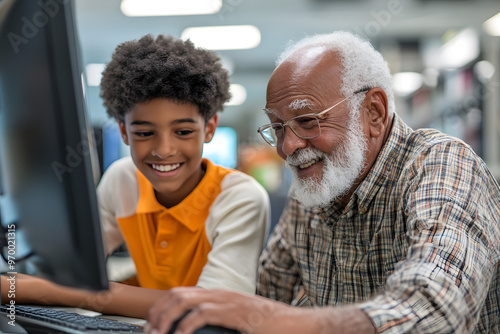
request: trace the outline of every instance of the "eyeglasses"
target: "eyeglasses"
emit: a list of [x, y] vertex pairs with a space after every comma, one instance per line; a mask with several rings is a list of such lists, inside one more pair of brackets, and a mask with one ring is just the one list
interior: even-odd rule
[[321, 135], [320, 123], [318, 117], [330, 111], [342, 103], [355, 95], [369, 90], [369, 88], [357, 91], [351, 95], [343, 99], [332, 106], [318, 113], [313, 113], [297, 116], [284, 123], [272, 123], [264, 125], [258, 128], [258, 132], [269, 145], [276, 147], [279, 142], [283, 142], [285, 131], [285, 126], [288, 126], [293, 132], [297, 136], [303, 139], [312, 139]]

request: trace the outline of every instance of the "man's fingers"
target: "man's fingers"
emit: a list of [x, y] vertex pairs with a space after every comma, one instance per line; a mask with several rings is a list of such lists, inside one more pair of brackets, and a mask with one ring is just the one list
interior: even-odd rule
[[[253, 323], [252, 319], [245, 319], [249, 309], [251, 310], [255, 309], [251, 314], [261, 314], [259, 307], [266, 300], [229, 291], [186, 288], [176, 288], [171, 290], [163, 297], [151, 308], [148, 319], [148, 328], [150, 333], [167, 333], [173, 323], [190, 310], [191, 311], [183, 320], [179, 322], [178, 329], [185, 333], [191, 333], [195, 330], [208, 324], [230, 328], [252, 328]], [[259, 319], [266, 317], [263, 313]]]
[[209, 299], [210, 294], [209, 290], [198, 288], [191, 288], [175, 288], [170, 290], [165, 296], [158, 300], [150, 310], [148, 320], [148, 328], [151, 332], [154, 328], [160, 333], [166, 333], [175, 321], [177, 320], [187, 312], [198, 305]]
[[218, 325], [220, 324], [210, 323], [210, 319], [214, 319], [217, 312], [216, 311], [217, 307], [215, 304], [207, 303], [203, 303], [196, 307], [191, 310], [179, 323], [177, 329], [181, 331], [181, 333], [186, 334], [191, 334], [196, 330], [203, 327], [208, 324], [213, 325]]
[[154, 306], [150, 309], [148, 319], [148, 329], [151, 334], [153, 329], [155, 329], [160, 333], [167, 333], [167, 332], [175, 321], [185, 314], [193, 305], [189, 302], [192, 291], [198, 289], [192, 289], [187, 290], [184, 288], [176, 288], [171, 290], [163, 297], [156, 302]]

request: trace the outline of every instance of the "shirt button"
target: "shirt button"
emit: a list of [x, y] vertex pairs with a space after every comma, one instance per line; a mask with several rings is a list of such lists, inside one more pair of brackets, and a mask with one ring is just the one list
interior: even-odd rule
[[168, 242], [166, 241], [162, 241], [160, 244], [161, 248], [166, 248], [168, 244]]

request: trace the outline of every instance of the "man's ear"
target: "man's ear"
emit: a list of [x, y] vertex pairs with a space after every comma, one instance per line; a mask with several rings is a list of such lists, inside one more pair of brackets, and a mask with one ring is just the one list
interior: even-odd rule
[[205, 129], [205, 137], [204, 141], [205, 143], [209, 143], [211, 141], [213, 137], [218, 124], [219, 116], [218, 114], [215, 114], [213, 117], [208, 120]]
[[388, 126], [389, 122], [389, 118], [388, 101], [387, 96], [384, 90], [380, 87], [376, 87], [371, 89], [367, 92], [365, 97], [364, 104], [367, 110], [366, 118], [366, 123], [370, 129], [370, 136], [375, 138], [379, 137], [384, 134]]
[[123, 142], [127, 145], [129, 145], [127, 132], [126, 131], [126, 127], [124, 123], [118, 120], [117, 122], [119, 127], [120, 132]]

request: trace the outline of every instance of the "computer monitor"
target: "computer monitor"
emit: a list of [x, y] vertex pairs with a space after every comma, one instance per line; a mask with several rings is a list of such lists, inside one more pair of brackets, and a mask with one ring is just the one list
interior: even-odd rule
[[[66, 0], [0, 0], [0, 166], [2, 190], [0, 205], [3, 228], [10, 228], [3, 241], [7, 243], [3, 253], [8, 256], [12, 255], [14, 267], [7, 265], [7, 272], [18, 272], [20, 268], [34, 269], [35, 274], [60, 284], [94, 290], [106, 289], [108, 285], [95, 188], [96, 174], [91, 130], [87, 119], [83, 93], [82, 72], [74, 19], [73, 2]], [[23, 239], [32, 255], [21, 263], [19, 258], [25, 251], [20, 243]]]
[[209, 143], [204, 144], [203, 153], [203, 157], [207, 158], [215, 164], [230, 168], [236, 168], [238, 160], [237, 153], [237, 133], [233, 128], [221, 126], [217, 128], [212, 139]]

